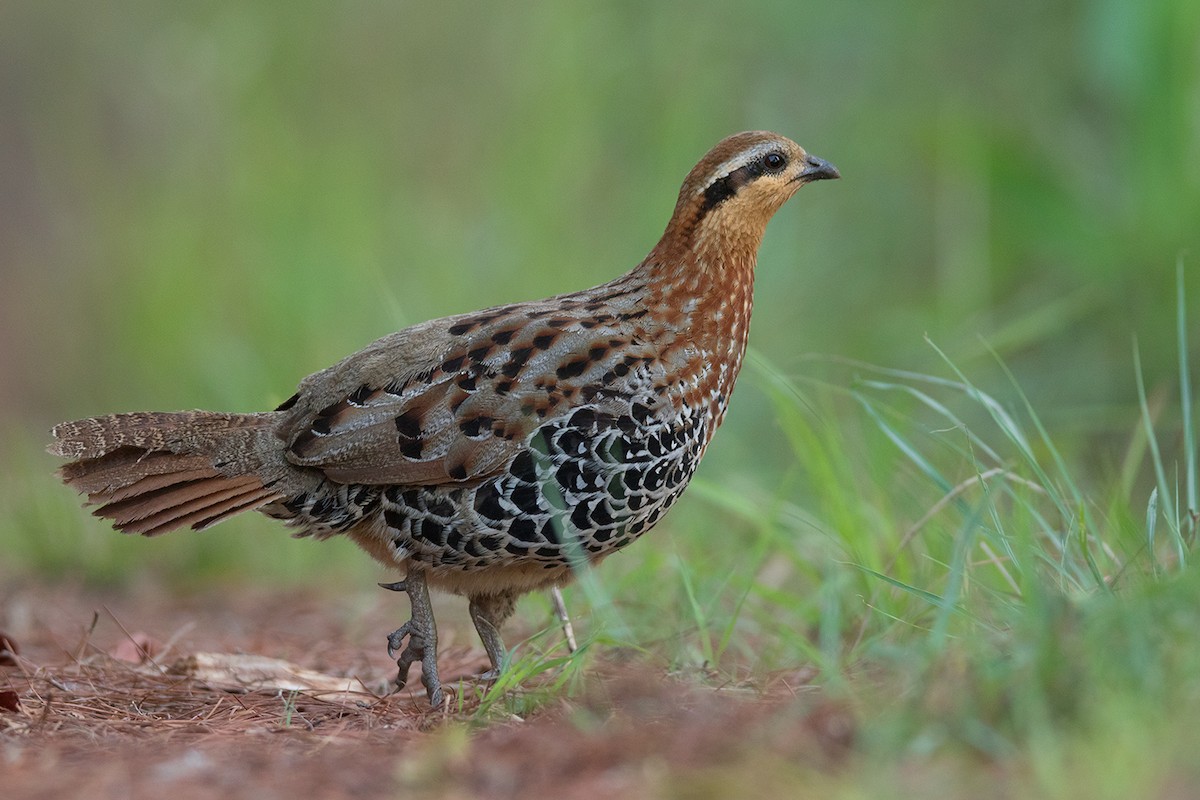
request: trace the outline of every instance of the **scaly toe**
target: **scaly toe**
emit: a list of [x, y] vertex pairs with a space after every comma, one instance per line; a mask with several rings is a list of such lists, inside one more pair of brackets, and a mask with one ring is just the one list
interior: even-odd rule
[[[407, 646], [402, 650], [397, 661], [398, 673], [396, 681], [397, 688], [402, 688], [407, 684], [408, 674], [413, 663], [418, 661], [422, 662], [424, 672], [426, 663], [431, 660], [426, 654], [425, 641], [418, 633], [412, 633], [409, 638]], [[436, 664], [434, 668], [436, 679]]]
[[400, 650], [406, 636], [408, 636], [413, 633], [413, 622], [410, 620], [387, 636], [389, 658], [396, 658], [396, 652]]
[[431, 655], [422, 658], [422, 682], [426, 689], [432, 707], [439, 708], [443, 705], [444, 695], [437, 669], [436, 658]]

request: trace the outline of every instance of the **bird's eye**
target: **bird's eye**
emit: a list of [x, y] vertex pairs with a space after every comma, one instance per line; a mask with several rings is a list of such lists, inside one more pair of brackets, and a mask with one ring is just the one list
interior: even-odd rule
[[787, 161], [786, 157], [780, 153], [776, 152], [766, 154], [763, 158], [763, 163], [766, 169], [772, 171], [777, 171], [781, 169], [786, 165]]

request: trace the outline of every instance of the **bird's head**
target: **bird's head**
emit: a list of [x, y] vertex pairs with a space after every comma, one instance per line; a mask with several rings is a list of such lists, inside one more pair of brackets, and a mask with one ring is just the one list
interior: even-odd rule
[[663, 243], [673, 247], [701, 248], [737, 246], [741, 249], [749, 247], [756, 252], [767, 222], [800, 187], [814, 181], [840, 178], [840, 173], [832, 164], [807, 152], [788, 138], [767, 131], [751, 131], [728, 136], [708, 152], [690, 172], [684, 183]]

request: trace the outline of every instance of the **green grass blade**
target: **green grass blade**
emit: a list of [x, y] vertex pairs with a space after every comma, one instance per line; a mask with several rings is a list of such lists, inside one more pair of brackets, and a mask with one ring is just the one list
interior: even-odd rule
[[[958, 376], [969, 396], [981, 403], [1004, 434], [1017, 448], [1025, 462], [1033, 472], [1064, 520], [1070, 522], [1073, 518], [1071, 504], [1066, 503], [1057, 488], [1035, 454], [1027, 438], [1014, 418], [993, 398], [974, 386], [951, 359], [927, 336], [926, 342]], [[1029, 412], [1033, 414], [1031, 405], [1012, 375], [997, 355], [1000, 366], [1006, 373]], [[1047, 444], [1053, 454], [1058, 455], [1037, 418], [1033, 415], [1035, 424], [1044, 437], [1043, 441]], [[1058, 456], [1059, 469], [1065, 474], [1065, 465]], [[1069, 483], [1075, 494], [1079, 494], [1073, 483]]]
[[962, 420], [944, 405], [925, 392], [909, 385], [880, 381], [866, 380], [859, 383], [863, 386], [884, 391], [899, 391], [907, 393], [929, 408], [948, 420], [953, 427], [963, 430], [972, 446], [981, 450], [991, 459], [998, 463], [1003, 461], [999, 454], [993, 449], [979, 436], [970, 429]]
[[940, 595], [904, 582], [880, 572], [856, 563], [854, 567], [866, 574], [925, 601], [931, 605], [939, 608], [944, 604]]
[[1186, 562], [1186, 556], [1179, 519], [1173, 508], [1172, 494], [1167, 483], [1165, 470], [1154, 429], [1146, 393], [1139, 348], [1135, 337], [1133, 348], [1134, 373], [1141, 415], [1146, 434], [1157, 485], [1157, 505], [1161, 505], [1164, 509], [1169, 528], [1174, 536], [1177, 554], [1181, 568]]
[[1183, 258], [1180, 255], [1177, 265], [1177, 330], [1182, 423], [1183, 428], [1185, 467], [1186, 467], [1185, 486], [1187, 501], [1187, 530], [1191, 533], [1194, 527], [1194, 515], [1200, 508], [1197, 498], [1196, 447], [1192, 416], [1193, 410], [1189, 367]]
[[702, 653], [706, 666], [714, 667], [716, 662], [708, 616], [698, 600], [691, 576], [691, 571], [684, 559], [676, 557], [677, 571], [681, 579], [700, 641]]
[[1156, 527], [1158, 516], [1158, 489], [1156, 487], [1152, 489], [1146, 511], [1146, 533], [1152, 569], [1157, 576], [1159, 569], [1158, 561], [1155, 553], [1155, 541]]
[[862, 393], [854, 392], [854, 396], [879, 428], [912, 462], [944, 492], [950, 492], [954, 485], [946, 478], [910, 443], [885, 421], [871, 402]]
[[979, 521], [982, 510], [981, 506], [975, 508], [971, 514], [965, 521], [955, 541], [945, 587], [932, 628], [931, 641], [935, 650], [940, 650], [945, 646], [951, 614], [956, 610], [966, 582], [968, 556], [973, 548], [979, 528]]

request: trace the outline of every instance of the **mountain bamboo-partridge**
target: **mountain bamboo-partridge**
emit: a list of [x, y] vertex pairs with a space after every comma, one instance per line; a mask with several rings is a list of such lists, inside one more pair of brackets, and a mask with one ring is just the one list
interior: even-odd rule
[[50, 452], [72, 460], [59, 473], [120, 530], [152, 536], [177, 528], [204, 529], [242, 511], [259, 510], [319, 539], [344, 533], [385, 565], [405, 570], [404, 580], [386, 586], [410, 595], [412, 618], [388, 637], [389, 655], [399, 652], [397, 685], [404, 686], [411, 663], [419, 659], [430, 702], [440, 706], [443, 696], [436, 663], [437, 638], [427, 586], [464, 595], [494, 671], [499, 671], [505, 652], [499, 632], [522, 592], [563, 584], [582, 563], [594, 564], [650, 530], [681, 495], [725, 412], [746, 348], [757, 252], [768, 220], [802, 185], [840, 177], [836, 168], [784, 137], [768, 132], [745, 132], [723, 139], [689, 172], [663, 237], [638, 266], [613, 281], [579, 292], [429, 321], [388, 335], [329, 368], [305, 378], [294, 395], [271, 413], [233, 414], [200, 411], [116, 414], [55, 426]]

